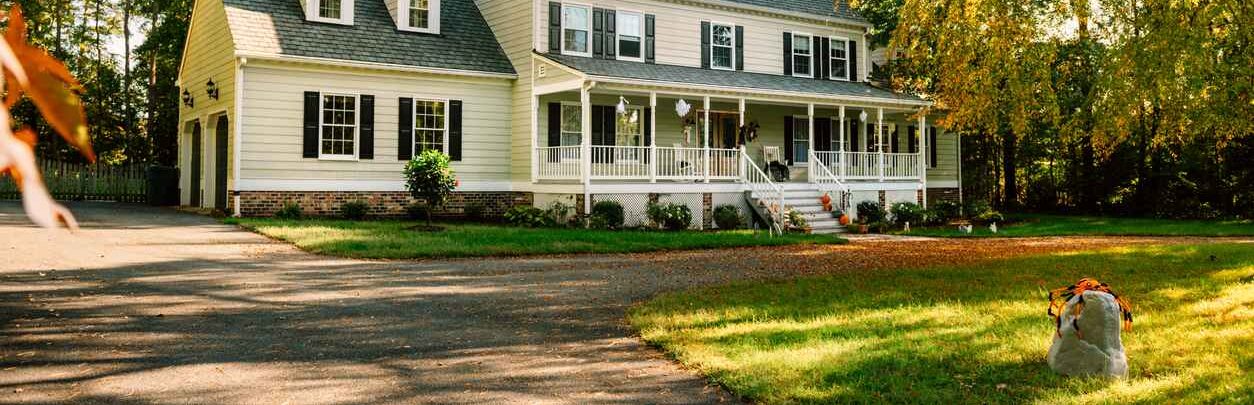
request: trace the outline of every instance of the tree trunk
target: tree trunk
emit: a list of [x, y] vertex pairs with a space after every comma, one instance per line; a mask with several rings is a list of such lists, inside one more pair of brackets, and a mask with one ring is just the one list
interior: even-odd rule
[[1017, 208], [1018, 187], [1017, 182], [1017, 167], [1016, 163], [1017, 141], [1017, 137], [1013, 130], [1006, 130], [1002, 138], [1003, 142], [1002, 147], [1002, 168], [1004, 179], [1003, 202], [1003, 209], [1010, 210]]
[[[149, 74], [147, 86], [147, 115], [146, 134], [149, 142], [157, 142], [157, 132], [158, 130], [155, 119], [157, 107], [157, 74], [158, 70], [157, 63], [157, 51], [153, 49], [149, 51]], [[153, 1], [150, 5], [151, 9], [150, 26], [150, 33], [156, 30], [160, 23], [161, 1]], [[159, 162], [163, 164], [170, 164], [176, 162]], [[182, 131], [181, 126], [177, 131]]]

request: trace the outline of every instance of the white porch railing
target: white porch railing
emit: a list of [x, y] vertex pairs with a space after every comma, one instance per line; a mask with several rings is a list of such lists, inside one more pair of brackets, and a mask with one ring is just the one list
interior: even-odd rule
[[692, 181], [704, 179], [705, 157], [704, 148], [662, 147], [656, 147], [656, 153], [657, 163], [656, 178], [660, 180], [673, 180]]
[[813, 164], [809, 165], [810, 169], [809, 176], [811, 182], [817, 186], [819, 190], [827, 194], [838, 201], [837, 206], [842, 210], [848, 210], [847, 204], [850, 190], [830, 169], [829, 165], [823, 164], [823, 160], [816, 154], [821, 152], [810, 151], [809, 156], [810, 162], [817, 162], [821, 164]]
[[874, 152], [837, 152], [819, 151], [813, 153], [813, 161], [819, 162], [824, 166], [839, 180], [915, 180], [920, 178], [920, 155], [916, 153], [886, 153], [882, 154]]
[[581, 180], [581, 146], [556, 146], [554, 147], [537, 147], [535, 161], [538, 166], [537, 178], [545, 180]]
[[757, 199], [765, 204], [764, 211], [772, 217], [771, 233], [783, 233], [783, 219], [786, 209], [784, 205], [784, 190], [772, 181], [770, 177], [760, 169], [742, 148], [739, 152], [740, 156], [740, 164], [744, 172], [744, 182], [752, 195]]
[[632, 146], [591, 146], [592, 164], [591, 178], [596, 179], [624, 180], [639, 179], [648, 179], [649, 173], [649, 148]]

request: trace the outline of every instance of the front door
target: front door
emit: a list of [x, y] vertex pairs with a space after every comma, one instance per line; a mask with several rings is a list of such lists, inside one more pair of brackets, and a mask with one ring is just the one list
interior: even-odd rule
[[201, 188], [202, 146], [201, 126], [199, 122], [193, 122], [191, 138], [191, 153], [189, 187], [190, 205], [198, 208], [201, 204], [201, 198], [202, 192]]
[[215, 169], [214, 208], [221, 211], [225, 212], [227, 208], [227, 189], [228, 135], [228, 120], [226, 116], [222, 116], [217, 119], [215, 130], [215, 148], [214, 152], [215, 164]]
[[711, 129], [710, 138], [711, 144], [711, 148], [734, 149], [738, 148], [739, 144], [738, 140], [739, 118], [736, 113], [710, 112]]

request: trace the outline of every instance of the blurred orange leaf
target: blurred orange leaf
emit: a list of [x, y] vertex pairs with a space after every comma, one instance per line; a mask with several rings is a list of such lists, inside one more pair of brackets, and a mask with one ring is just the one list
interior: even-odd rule
[[[8, 47], [0, 47], [0, 59], [6, 66], [6, 79], [12, 74], [25, 74], [25, 81], [20, 88], [10, 84], [5, 101], [5, 106], [11, 106], [19, 100], [22, 92], [29, 96], [51, 127], [55, 130], [71, 145], [79, 149], [81, 153], [91, 161], [96, 160], [91, 145], [84, 109], [80, 98], [71, 90], [81, 86], [64, 64], [41, 49], [26, 43], [26, 26], [20, 7], [14, 6], [10, 12], [9, 25], [4, 37]], [[10, 67], [9, 56], [14, 56], [19, 65], [17, 69]]]

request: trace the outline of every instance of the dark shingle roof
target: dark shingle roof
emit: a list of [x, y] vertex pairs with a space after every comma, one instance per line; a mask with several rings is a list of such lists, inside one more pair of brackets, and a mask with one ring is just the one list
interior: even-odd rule
[[848, 0], [725, 0], [725, 1], [753, 6], [828, 17], [840, 18], [860, 22], [867, 22], [864, 18], [849, 6]]
[[251, 53], [309, 57], [434, 68], [513, 74], [514, 70], [489, 27], [472, 0], [443, 0], [441, 6], [441, 35], [400, 32], [382, 0], [355, 0], [354, 25], [350, 26], [306, 21], [299, 0], [224, 0], [228, 20], [237, 51]]
[[816, 94], [826, 96], [842, 96], [869, 97], [893, 101], [907, 101], [918, 102], [924, 100], [916, 96], [894, 92], [864, 83], [824, 80], [738, 71], [713, 70], [693, 67], [598, 59], [565, 55], [541, 54], [546, 58], [589, 75], [628, 79], [743, 88]]

